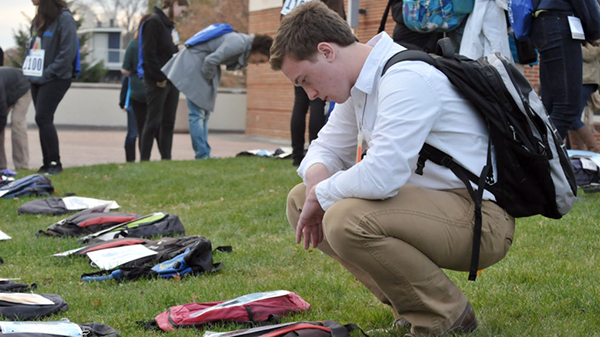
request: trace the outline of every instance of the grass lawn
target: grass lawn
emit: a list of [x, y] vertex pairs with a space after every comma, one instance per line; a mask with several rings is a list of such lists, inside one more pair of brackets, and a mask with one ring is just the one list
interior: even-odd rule
[[[0, 243], [0, 255], [5, 261], [0, 267], [0, 277], [21, 277], [21, 283], [38, 283], [37, 293], [60, 294], [69, 304], [68, 311], [44, 320], [58, 320], [64, 317], [75, 323], [96, 322], [112, 326], [125, 337], [159, 336], [165, 333], [150, 332], [136, 322], [150, 320], [171, 306], [193, 302], [206, 302], [231, 299], [248, 293], [281, 289], [294, 291], [312, 305], [311, 312], [283, 319], [287, 321], [333, 319], [345, 323], [355, 323], [367, 330], [389, 327], [393, 319], [391, 313], [339, 265], [316, 250], [305, 251], [294, 243], [294, 235], [285, 217], [286, 192], [300, 181], [290, 161], [251, 157], [240, 157], [198, 161], [175, 161], [101, 165], [66, 169], [62, 174], [51, 177], [57, 196], [69, 193], [87, 197], [116, 200], [122, 207], [119, 211], [145, 214], [160, 211], [178, 215], [185, 226], [187, 235], [203, 235], [212, 241], [213, 246], [232, 245], [233, 253], [216, 252], [213, 259], [226, 265], [219, 273], [176, 280], [155, 279], [126, 282], [110, 282], [80, 283], [80, 274], [96, 271], [81, 257], [57, 258], [51, 254], [79, 247], [75, 239], [36, 237], [34, 233], [67, 216], [16, 215], [18, 206], [33, 198], [0, 200], [0, 229], [13, 237]], [[580, 199], [572, 212], [560, 220], [533, 217], [518, 220], [514, 243], [506, 258], [480, 275], [476, 282], [468, 282], [466, 273], [449, 272], [450, 276], [468, 296], [478, 316], [480, 327], [472, 336], [600, 336], [600, 230], [599, 226], [600, 194], [580, 194]], [[200, 332], [190, 329], [168, 334], [180, 336], [198, 336]], [[403, 336], [399, 331], [390, 336]], [[32, 172], [21, 172], [20, 177]]]

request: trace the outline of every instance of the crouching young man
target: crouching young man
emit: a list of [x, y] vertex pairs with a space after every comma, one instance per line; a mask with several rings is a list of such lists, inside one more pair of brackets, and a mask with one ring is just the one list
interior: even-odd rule
[[[281, 71], [297, 86], [301, 86], [311, 99], [320, 98], [338, 103], [329, 120], [310, 147], [298, 171], [304, 183], [296, 186], [288, 195], [287, 216], [296, 233], [296, 242], [318, 248], [338, 261], [365, 285], [379, 300], [391, 306], [398, 323], [411, 328], [407, 336], [442, 336], [456, 332], [469, 333], [477, 327], [475, 313], [467, 298], [441, 269], [469, 271], [474, 221], [474, 205], [462, 182], [448, 169], [428, 162], [422, 176], [414, 173], [420, 148], [427, 143], [447, 153], [473, 172], [480, 172], [486, 161], [488, 134], [478, 112], [465, 100], [440, 71], [421, 61], [406, 61], [395, 64], [382, 76], [382, 69], [390, 57], [404, 49], [383, 32], [365, 44], [357, 42], [346, 22], [319, 1], [312, 1], [298, 7], [283, 19], [274, 39], [270, 61], [272, 69]], [[501, 260], [511, 245], [514, 232], [514, 219], [494, 202], [493, 194], [484, 191], [483, 220], [479, 268], [485, 268]], [[369, 150], [361, 161], [362, 148]]]

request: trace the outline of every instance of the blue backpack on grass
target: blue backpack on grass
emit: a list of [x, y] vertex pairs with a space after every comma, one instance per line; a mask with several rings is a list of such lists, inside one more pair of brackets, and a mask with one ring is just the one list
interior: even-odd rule
[[0, 187], [0, 198], [11, 199], [16, 197], [35, 196], [47, 196], [53, 193], [54, 189], [49, 178], [40, 174], [33, 174], [23, 178], [17, 179], [6, 185]]

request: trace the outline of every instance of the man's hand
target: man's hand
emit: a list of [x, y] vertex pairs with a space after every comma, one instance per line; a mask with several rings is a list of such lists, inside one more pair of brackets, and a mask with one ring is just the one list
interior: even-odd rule
[[596, 46], [600, 45], [600, 39], [598, 39], [593, 41], [590, 43], [594, 46]]
[[166, 80], [162, 80], [164, 81], [156, 82], [157, 87], [162, 88], [166, 87], [167, 82]]
[[323, 239], [323, 235], [322, 222], [325, 211], [321, 207], [317, 199], [314, 186], [307, 193], [307, 197], [302, 210], [296, 229], [296, 243], [301, 243], [304, 237], [304, 249], [309, 249], [311, 243], [314, 249]]

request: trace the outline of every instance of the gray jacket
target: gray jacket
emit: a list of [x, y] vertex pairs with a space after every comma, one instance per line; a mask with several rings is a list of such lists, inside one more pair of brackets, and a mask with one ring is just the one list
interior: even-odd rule
[[[71, 13], [68, 9], [64, 9], [56, 20], [50, 24], [41, 37], [41, 47], [45, 50], [43, 75], [40, 77], [27, 76], [31, 83], [42, 84], [49, 82], [56, 79], [71, 79], [73, 76], [73, 62], [77, 54], [77, 30], [76, 23]], [[38, 33], [32, 26], [31, 35], [30, 47], [32, 47]]]
[[207, 111], [214, 111], [214, 107], [218, 88], [221, 78], [220, 64], [226, 65], [226, 70], [236, 70], [247, 66], [248, 59], [254, 36], [235, 32], [231, 32], [203, 43], [183, 49], [173, 56], [170, 61], [165, 64], [161, 70], [178, 89], [190, 100], [199, 107]]

